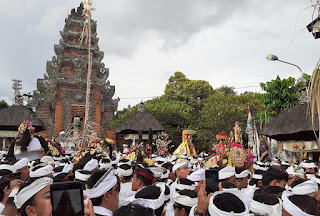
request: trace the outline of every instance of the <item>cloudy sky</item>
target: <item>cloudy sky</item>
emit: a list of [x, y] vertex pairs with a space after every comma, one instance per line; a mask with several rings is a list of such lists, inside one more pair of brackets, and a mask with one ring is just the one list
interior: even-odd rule
[[[119, 109], [138, 103], [163, 94], [165, 86], [169, 78], [176, 71], [182, 71], [188, 78], [207, 80], [215, 88], [225, 85], [234, 86], [239, 93], [246, 91], [261, 91], [258, 83], [268, 81], [275, 78], [278, 73], [282, 79], [291, 76], [297, 78], [301, 75], [299, 70], [294, 67], [277, 62], [268, 62], [265, 57], [270, 53], [276, 54], [279, 58], [299, 65], [305, 73], [311, 74], [313, 68], [319, 56], [320, 40], [316, 41], [304, 27], [312, 21], [312, 11], [311, 4], [316, 1], [304, 0], [263, 0], [259, 1], [253, 0], [162, 0], [158, 1], [144, 0], [92, 0], [96, 9], [93, 15], [98, 24], [98, 33], [100, 50], [104, 51], [105, 55], [103, 61], [110, 70], [109, 80], [116, 88], [115, 98], [120, 97]], [[10, 102], [13, 98], [13, 93], [11, 79], [18, 78], [23, 80], [22, 94], [35, 90], [37, 78], [42, 78], [46, 67], [46, 61], [51, 59], [54, 54], [53, 46], [59, 42], [60, 36], [59, 31], [63, 30], [64, 20], [73, 8], [77, 7], [81, 0], [57, 0], [53, 1], [45, 0], [12, 0], [2, 2], [1, 22], [0, 59], [0, 99], [4, 99]]]

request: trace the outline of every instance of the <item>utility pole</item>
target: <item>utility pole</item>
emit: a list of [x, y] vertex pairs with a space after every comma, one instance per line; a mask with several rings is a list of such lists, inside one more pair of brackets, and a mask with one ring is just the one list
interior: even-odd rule
[[14, 105], [23, 105], [23, 102], [22, 97], [20, 93], [20, 91], [22, 88], [22, 80], [18, 79], [12, 79], [13, 84], [14, 94]]

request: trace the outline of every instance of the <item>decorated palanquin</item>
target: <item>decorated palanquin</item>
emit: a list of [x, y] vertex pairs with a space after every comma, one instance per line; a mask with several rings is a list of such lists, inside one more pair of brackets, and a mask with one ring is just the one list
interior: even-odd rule
[[165, 156], [169, 155], [168, 148], [168, 137], [167, 133], [163, 132], [159, 133], [161, 134], [158, 134], [156, 141], [157, 153], [157, 155], [161, 156]]
[[[221, 166], [221, 167], [229, 165], [229, 166], [242, 167], [246, 167], [253, 162], [255, 156], [251, 153], [249, 149], [245, 149], [243, 146], [242, 136], [241, 133], [241, 129], [238, 122], [236, 122], [233, 132], [231, 132], [229, 137], [227, 134], [221, 133], [217, 134], [216, 139], [220, 140], [218, 144], [211, 149], [212, 155], [205, 164], [205, 168], [210, 167], [217, 166]], [[230, 143], [225, 143], [227, 141]]]
[[143, 143], [141, 143], [137, 145], [130, 148], [127, 157], [126, 155], [126, 159], [128, 159], [132, 161], [139, 162], [144, 162], [148, 164], [149, 165], [154, 165], [155, 162], [153, 160], [149, 158], [149, 154], [146, 148]]
[[46, 142], [48, 146], [49, 150], [49, 155], [54, 157], [58, 157], [63, 155], [65, 154], [65, 150], [61, 145], [56, 139], [46, 139]]
[[196, 134], [196, 131], [192, 129], [188, 128], [189, 129], [184, 129], [182, 133], [182, 142], [173, 153], [173, 155], [177, 155], [179, 159], [182, 154], [187, 154], [185, 155], [189, 156], [187, 157], [196, 155], [196, 151], [194, 146], [192, 142], [192, 136], [190, 135]]

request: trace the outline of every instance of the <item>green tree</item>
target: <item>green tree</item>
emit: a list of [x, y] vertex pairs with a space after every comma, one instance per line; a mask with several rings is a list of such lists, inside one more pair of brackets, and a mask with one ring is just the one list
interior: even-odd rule
[[[233, 130], [234, 125], [236, 121], [240, 121], [239, 122], [243, 132], [245, 129], [248, 116], [248, 107], [250, 107], [250, 111], [253, 117], [259, 112], [265, 108], [254, 92], [253, 93], [249, 92], [244, 94], [238, 95], [231, 95], [233, 94], [225, 95], [221, 91], [217, 91], [214, 95], [210, 96], [204, 105], [204, 107], [200, 113], [200, 118], [199, 118], [195, 127], [197, 131], [197, 137], [203, 140], [199, 146], [203, 149], [207, 149], [217, 142], [215, 135], [218, 133], [223, 132], [228, 133]], [[243, 136], [246, 135], [242, 132]]]
[[164, 96], [166, 99], [184, 102], [192, 106], [198, 106], [194, 104], [199, 104], [199, 101], [208, 98], [212, 93], [213, 95], [213, 89], [209, 82], [202, 80], [191, 80], [186, 77], [183, 73], [179, 72], [175, 72], [174, 75], [169, 78], [169, 81], [165, 88], [165, 92]]
[[222, 85], [222, 86], [214, 90], [219, 91], [222, 93], [222, 94], [226, 96], [227, 95], [236, 95], [236, 92], [233, 90], [236, 88], [232, 87], [228, 87], [227, 85]]
[[258, 96], [262, 102], [266, 107], [269, 114], [268, 115], [274, 116], [279, 114], [283, 110], [299, 104], [299, 95], [296, 93], [305, 86], [307, 86], [310, 79], [310, 75], [304, 74], [305, 81], [296, 81], [294, 77], [290, 77], [286, 79], [281, 79], [278, 74], [277, 79], [264, 83], [260, 83], [261, 88], [267, 93], [259, 94]]
[[10, 106], [5, 102], [7, 101], [1, 100], [0, 103], [0, 109], [7, 108]]

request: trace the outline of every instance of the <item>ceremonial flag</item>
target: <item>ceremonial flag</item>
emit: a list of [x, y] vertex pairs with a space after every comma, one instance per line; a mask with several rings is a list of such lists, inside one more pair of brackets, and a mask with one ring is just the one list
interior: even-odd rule
[[84, 3], [84, 5], [92, 6], [92, 0], [85, 0]]
[[251, 151], [253, 150], [254, 142], [254, 131], [252, 121], [251, 113], [249, 107], [248, 108], [248, 117], [246, 129], [245, 131], [248, 135], [248, 147]]

